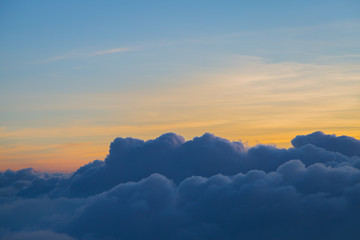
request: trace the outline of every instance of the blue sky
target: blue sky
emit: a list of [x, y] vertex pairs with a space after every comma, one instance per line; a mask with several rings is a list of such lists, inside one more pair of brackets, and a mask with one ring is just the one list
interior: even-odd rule
[[[338, 1], [15, 1], [2, 1], [0, 5], [0, 93], [1, 167], [12, 166], [16, 168], [37, 162], [40, 168], [53, 168], [49, 162], [58, 161], [64, 166], [68, 157], [64, 152], [76, 152], [82, 156], [81, 163], [104, 156], [109, 141], [118, 136], [132, 136], [148, 139], [169, 131], [179, 132], [188, 139], [208, 131], [232, 139], [245, 139], [251, 144], [258, 142], [273, 143], [286, 146], [294, 135], [315, 130], [331, 131], [336, 133], [360, 136], [359, 115], [356, 110], [359, 106], [360, 20], [360, 1]], [[273, 132], [281, 132], [280, 136], [275, 136]], [[79, 161], [69, 167], [79, 166]]]
[[[20, 3], [4, 1], [1, 10], [1, 75], [6, 87], [5, 92], [16, 91], [84, 92], [108, 91], [117, 88], [139, 87], [141, 85], [161, 86], [168, 82], [172, 74], [178, 76], [190, 71], [202, 71], [201, 68], [222, 68], [218, 64], [226, 65], [225, 57], [232, 54], [256, 56], [269, 58], [273, 61], [290, 61], [315, 62], [319, 56], [350, 55], [360, 51], [357, 42], [360, 34], [358, 30], [358, 17], [359, 3], [354, 1], [270, 1], [229, 1], [222, 3], [215, 1], [182, 1], [176, 2], [154, 1], [108, 1], [104, 3], [100, 1], [64, 1], [60, 2], [46, 1], [24, 1]], [[124, 52], [115, 54], [92, 55], [109, 49], [124, 49]], [[121, 77], [122, 81], [111, 81], [115, 77]], [[56, 79], [60, 72], [63, 77]]]

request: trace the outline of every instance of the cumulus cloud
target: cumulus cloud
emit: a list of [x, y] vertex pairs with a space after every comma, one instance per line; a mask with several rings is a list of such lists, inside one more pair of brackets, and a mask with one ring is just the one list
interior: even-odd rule
[[8, 170], [4, 172], [0, 172], [0, 202], [8, 200], [9, 197], [13, 197], [17, 196], [28, 197], [39, 196], [45, 194], [54, 189], [57, 183], [62, 179], [66, 177], [66, 174], [57, 173], [55, 174], [50, 174], [45, 172], [37, 171], [31, 168], [27, 168], [16, 171]]
[[301, 135], [297, 136], [291, 141], [294, 147], [298, 147], [303, 146], [307, 144], [312, 144], [319, 147], [323, 148], [329, 151], [333, 151], [341, 153], [348, 156], [360, 156], [360, 141], [354, 138], [347, 136], [341, 136], [337, 137], [336, 135], [327, 135], [319, 131], [308, 135]]
[[[240, 142], [232, 142], [209, 133], [186, 142], [182, 136], [171, 133], [165, 134], [156, 139], [147, 141], [131, 138], [117, 138], [111, 143], [109, 153], [104, 161], [97, 160], [81, 167], [70, 176], [52, 175], [28, 169], [15, 172], [9, 170], [0, 174], [0, 194], [4, 200], [0, 206], [0, 237], [19, 240], [19, 236], [41, 236], [54, 235], [54, 239], [133, 239], [320, 239], [359, 239], [360, 231], [356, 224], [360, 214], [360, 168], [358, 151], [360, 141], [350, 137], [329, 135], [317, 131], [309, 135], [296, 137], [291, 141], [294, 147], [287, 149], [280, 149], [273, 146], [261, 145], [247, 148]], [[17, 189], [11, 192], [10, 187]]]

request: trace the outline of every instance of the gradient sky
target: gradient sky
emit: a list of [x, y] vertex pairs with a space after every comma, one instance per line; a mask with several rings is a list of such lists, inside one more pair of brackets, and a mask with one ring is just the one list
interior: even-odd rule
[[86, 1], [0, 1], [0, 170], [30, 167], [50, 171], [70, 171], [94, 159], [104, 159], [110, 142], [116, 137], [154, 138], [166, 132], [176, 132], [188, 139], [209, 132], [229, 139], [246, 141], [250, 146], [259, 143], [270, 143], [289, 148], [293, 136], [319, 131], [360, 138], [360, 0], [270, 1], [266, 0], [244, 1]]

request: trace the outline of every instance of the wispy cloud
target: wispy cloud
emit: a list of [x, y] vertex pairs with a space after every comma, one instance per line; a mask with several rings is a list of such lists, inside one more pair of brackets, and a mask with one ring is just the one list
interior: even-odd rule
[[43, 60], [38, 63], [49, 63], [61, 60], [67, 59], [72, 57], [73, 56], [68, 56], [65, 55], [61, 56], [57, 56], [46, 59]]
[[128, 48], [119, 48], [109, 49], [101, 51], [94, 52], [88, 55], [91, 56], [95, 56], [109, 54], [124, 52], [128, 52], [134, 50], [134, 48], [130, 48], [126, 47]]
[[49, 58], [37, 62], [37, 64], [42, 64], [54, 62], [61, 60], [77, 58], [84, 58], [102, 55], [118, 53], [125, 52], [133, 51], [136, 49], [132, 47], [124, 47], [122, 48], [118, 48], [108, 49], [100, 51], [93, 52], [89, 53], [78, 54], [74, 54], [62, 55]]

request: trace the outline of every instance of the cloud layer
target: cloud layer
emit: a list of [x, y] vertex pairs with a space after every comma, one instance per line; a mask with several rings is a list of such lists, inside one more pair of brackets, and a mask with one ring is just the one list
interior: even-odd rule
[[7, 239], [223, 239], [358, 239], [360, 231], [356, 223], [360, 215], [360, 151], [360, 140], [345, 136], [327, 135], [321, 132], [316, 132], [309, 135], [295, 137], [292, 141], [294, 148], [282, 149], [261, 144], [247, 149], [241, 142], [233, 142], [208, 134], [186, 141], [181, 136], [171, 133], [164, 134], [156, 139], [147, 141], [131, 138], [117, 138], [111, 143], [109, 153], [104, 161], [97, 160], [81, 167], [77, 171], [70, 175], [44, 173], [28, 169], [17, 171], [10, 170], [0, 173], [0, 237]]

